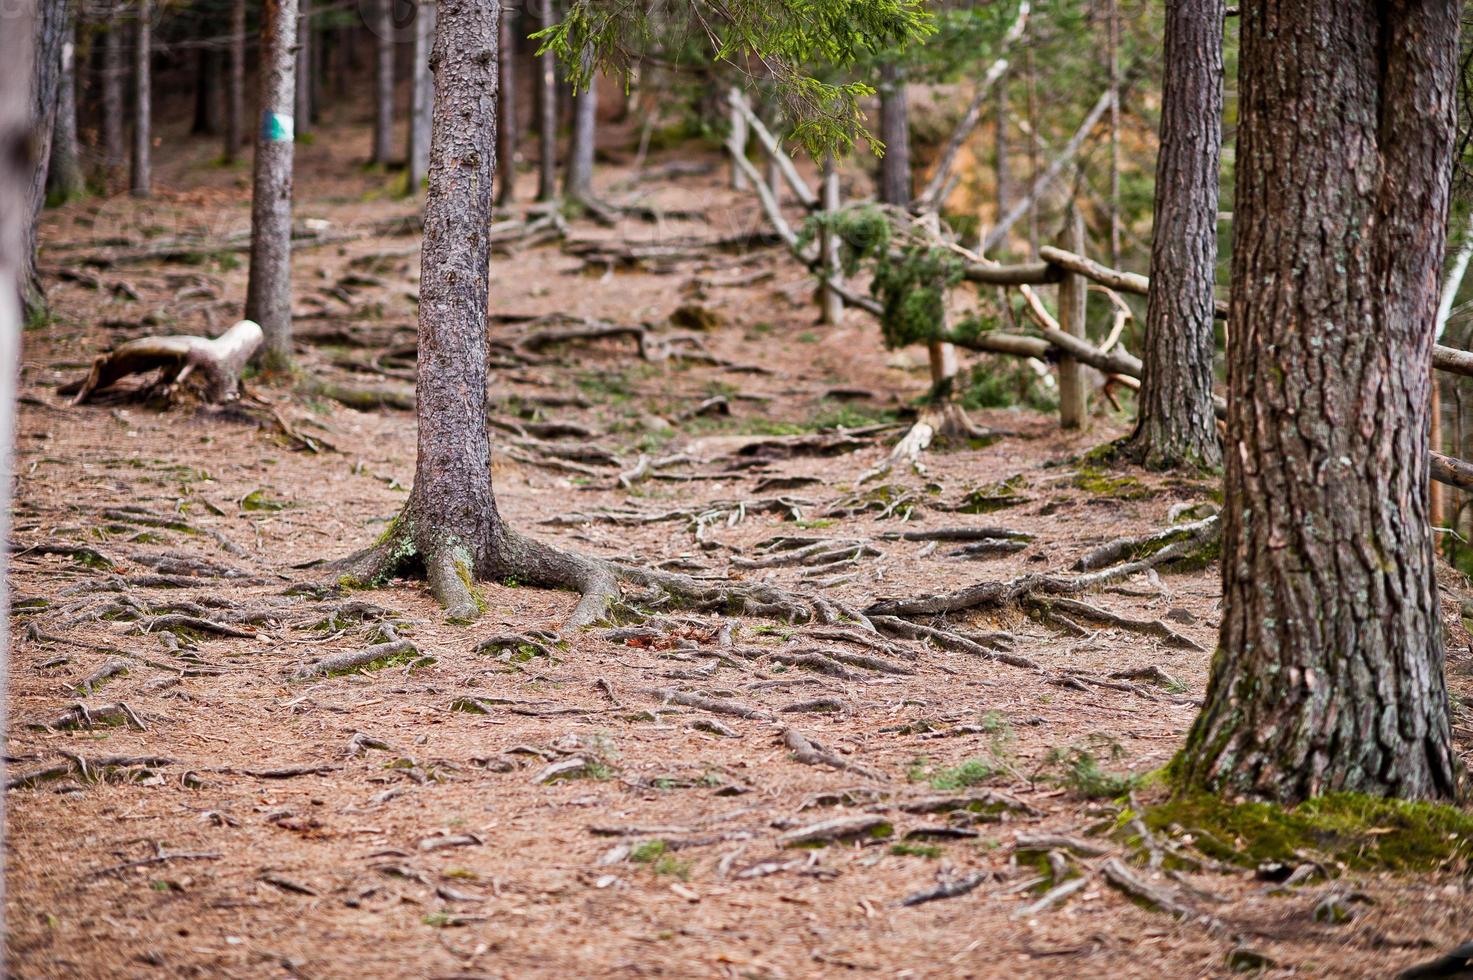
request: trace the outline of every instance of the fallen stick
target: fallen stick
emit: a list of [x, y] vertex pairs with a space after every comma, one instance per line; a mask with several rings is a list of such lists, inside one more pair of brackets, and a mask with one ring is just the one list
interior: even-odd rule
[[793, 752], [796, 759], [803, 764], [815, 766], [822, 765], [841, 771], [848, 771], [878, 781], [885, 781], [886, 777], [878, 772], [845, 760], [820, 744], [813, 741], [795, 728], [785, 727], [782, 732], [784, 744]]
[[417, 654], [417, 649], [412, 641], [401, 639], [372, 646], [362, 650], [346, 652], [325, 657], [295, 672], [291, 679], [299, 680], [313, 677], [351, 672], [377, 664], [384, 664], [395, 659]]
[[970, 893], [983, 883], [994, 879], [995, 875], [993, 871], [984, 870], [960, 879], [944, 882], [934, 888], [909, 895], [898, 904], [902, 907], [909, 907], [932, 901], [957, 897]]

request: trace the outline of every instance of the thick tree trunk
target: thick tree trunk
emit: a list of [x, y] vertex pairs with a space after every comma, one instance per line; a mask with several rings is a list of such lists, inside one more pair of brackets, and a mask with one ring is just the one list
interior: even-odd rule
[[1429, 367], [1443, 253], [1453, 135], [1459, 4], [1454, 0], [1256, 0], [1241, 5], [1240, 99], [1228, 369], [1228, 448], [1222, 560], [1225, 612], [1204, 706], [1177, 766], [1183, 785], [1291, 804], [1315, 795], [1340, 790], [1407, 798], [1454, 796], [1459, 769], [1451, 748], [1442, 636], [1427, 517]]
[[560, 552], [521, 536], [502, 524], [492, 489], [486, 408], [488, 263], [496, 121], [499, 4], [485, 0], [440, 0], [434, 55], [436, 93], [421, 267], [417, 394], [418, 452], [414, 487], [407, 506], [383, 540], [337, 566], [346, 577], [372, 583], [408, 567], [420, 567], [452, 620], [470, 620], [480, 612], [472, 580], [513, 576], [525, 582], [580, 589], [585, 595], [569, 622], [584, 625], [599, 616], [618, 589], [612, 571], [604, 563]]
[[500, 26], [499, 51], [499, 102], [497, 116], [498, 129], [496, 178], [499, 185], [497, 203], [505, 207], [515, 199], [516, 158], [520, 135], [517, 118], [516, 89], [515, 83], [517, 38], [515, 11], [508, 6], [503, 8]]
[[434, 41], [437, 9], [434, 2], [420, 2], [416, 8], [411, 59], [413, 75], [412, 104], [406, 159], [406, 187], [410, 194], [417, 193], [428, 171], [434, 98], [434, 84], [430, 64], [431, 48]]
[[1225, 6], [1223, 0], [1168, 0], [1166, 5], [1165, 60], [1148, 312], [1137, 423], [1125, 450], [1151, 469], [1184, 465], [1216, 470], [1222, 463], [1213, 406], [1214, 313], [1223, 92], [1222, 26]]
[[103, 34], [102, 101], [103, 166], [105, 184], [110, 191], [121, 184], [126, 158], [124, 81], [127, 75], [124, 59], [123, 21], [120, 5], [109, 5]]
[[312, 53], [314, 45], [311, 16], [312, 0], [298, 0], [298, 10], [296, 36], [294, 116], [295, 132], [298, 137], [312, 132]]
[[396, 0], [374, 0], [372, 31], [375, 41], [374, 121], [371, 163], [387, 166], [392, 155], [392, 138], [394, 91], [394, 27], [392, 17], [392, 6]]
[[574, 117], [572, 137], [570, 142], [568, 166], [564, 191], [567, 197], [577, 200], [590, 200], [592, 196], [592, 184], [597, 128], [597, 77], [590, 77], [574, 96]]
[[[538, 109], [539, 115], [539, 180], [538, 201], [548, 201], [556, 198], [558, 108], [556, 63], [554, 54], [548, 52], [539, 57]], [[556, 23], [556, 0], [542, 0], [540, 8], [542, 29], [549, 28]]]
[[86, 190], [86, 181], [82, 166], [78, 135], [77, 120], [74, 26], [62, 45], [48, 183], [50, 195], [54, 200], [67, 201], [83, 195]]
[[887, 62], [881, 68], [879, 89], [880, 103], [880, 138], [884, 145], [884, 154], [881, 160], [879, 195], [880, 202], [908, 208], [912, 195], [908, 110], [904, 77], [898, 66]]
[[[56, 114], [63, 48], [71, 37], [71, 4], [57, 3], [38, 4], [37, 17], [27, 19], [33, 26], [33, 35], [27, 47], [34, 55], [26, 60], [29, 67], [29, 85], [20, 91], [28, 93], [31, 122], [30, 139], [24, 147], [5, 147], [18, 161], [29, 164], [33, 159], [35, 165], [30, 167], [29, 213], [21, 224], [20, 284], [22, 307], [27, 315], [45, 306], [45, 296], [36, 269], [37, 226], [45, 201], [51, 144]], [[6, 32], [13, 29], [7, 21]]]
[[291, 365], [291, 244], [294, 125], [293, 121], [295, 69], [293, 50], [297, 26], [297, 0], [264, 0], [261, 8], [260, 81], [261, 119], [256, 138], [252, 208], [252, 231], [246, 316], [260, 325], [266, 337], [259, 360], [267, 371], [286, 371]]
[[151, 83], [151, 0], [140, 0], [135, 8], [134, 55], [134, 132], [130, 192], [137, 197], [148, 197], [151, 193], [151, 160], [152, 138], [151, 113], [152, 106]]
[[245, 79], [246, 0], [232, 0], [230, 21], [226, 108], [225, 137], [223, 158], [227, 163], [235, 161], [244, 139], [245, 113], [244, 99]]

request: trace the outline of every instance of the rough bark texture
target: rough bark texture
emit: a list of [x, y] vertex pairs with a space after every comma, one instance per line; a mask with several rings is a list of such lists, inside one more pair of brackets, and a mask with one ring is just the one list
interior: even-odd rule
[[590, 78], [574, 96], [574, 118], [565, 188], [565, 195], [574, 199], [587, 199], [592, 197], [592, 180], [597, 129], [597, 78]]
[[126, 160], [125, 114], [123, 89], [127, 71], [124, 61], [123, 23], [120, 6], [113, 5], [108, 8], [102, 40], [103, 47], [102, 78], [102, 129], [104, 178], [109, 191], [120, 184]]
[[509, 6], [503, 8], [499, 41], [499, 102], [497, 116], [498, 128], [496, 181], [499, 185], [497, 203], [504, 206], [513, 201], [515, 193], [516, 159], [520, 136], [517, 118], [516, 88], [515, 84], [517, 39], [515, 11]]
[[80, 196], [87, 190], [81, 159], [77, 123], [75, 46], [73, 38], [74, 31], [70, 31], [62, 45], [48, 183], [50, 194], [54, 199], [69, 200]]
[[1456, 793], [1457, 764], [1451, 750], [1442, 638], [1427, 516], [1429, 365], [1443, 253], [1453, 130], [1459, 4], [1452, 0], [1258, 0], [1243, 5], [1237, 174], [1229, 345], [1229, 438], [1222, 562], [1225, 615], [1205, 702], [1178, 766], [1184, 785], [1288, 803], [1336, 790], [1410, 798], [1448, 797]]
[[136, 197], [148, 197], [151, 193], [151, 160], [152, 138], [151, 113], [152, 106], [151, 83], [151, 0], [139, 0], [135, 12], [134, 33], [134, 126], [130, 191]]
[[1222, 463], [1212, 401], [1214, 341], [1214, 312], [1223, 95], [1222, 31], [1224, 0], [1167, 0], [1165, 22], [1165, 64], [1156, 187], [1154, 229], [1143, 373], [1136, 427], [1125, 448], [1129, 454], [1150, 468], [1169, 468], [1184, 465], [1216, 470]]
[[246, 317], [259, 323], [267, 339], [261, 350], [261, 365], [268, 371], [285, 371], [291, 363], [291, 245], [293, 161], [293, 125], [295, 66], [293, 50], [296, 35], [297, 11], [296, 0], [264, 0], [261, 8], [260, 119], [256, 140], [252, 205], [252, 236], [246, 307]]
[[63, 47], [71, 38], [70, 3], [40, 3], [32, 20], [33, 34], [29, 47], [33, 54], [26, 62], [30, 66], [29, 85], [20, 90], [29, 93], [29, 109], [31, 120], [29, 152], [19, 152], [18, 160], [35, 162], [30, 169], [29, 212], [22, 224], [22, 244], [19, 279], [23, 309], [28, 314], [45, 306], [45, 296], [35, 267], [37, 226], [45, 200], [50, 150], [55, 118]]
[[296, 36], [294, 112], [295, 132], [298, 136], [310, 133], [312, 129], [312, 52], [314, 43], [311, 18], [312, 0], [298, 0], [298, 11]]
[[881, 160], [879, 195], [881, 202], [901, 207], [908, 207], [912, 197], [908, 110], [903, 74], [897, 66], [891, 63], [882, 65], [878, 89], [880, 98], [880, 138], [884, 145], [884, 155]]
[[434, 98], [433, 76], [429, 65], [435, 30], [436, 6], [433, 2], [421, 2], [416, 7], [412, 53], [411, 57], [413, 68], [412, 117], [410, 121], [406, 159], [406, 185], [411, 194], [417, 192], [427, 173], [430, 148], [431, 126]]
[[370, 26], [375, 39], [374, 122], [371, 162], [386, 166], [392, 155], [392, 137], [394, 90], [394, 27], [392, 19], [392, 6], [395, 0], [376, 0], [373, 10], [373, 22]]
[[[539, 181], [538, 200], [547, 201], [556, 197], [558, 104], [557, 99], [557, 81], [555, 56], [549, 52], [539, 57], [538, 109], [539, 149]], [[542, 0], [540, 8], [542, 29], [548, 28], [556, 24], [556, 9], [555, 0]]]
[[244, 104], [245, 66], [246, 0], [232, 0], [229, 35], [228, 70], [224, 152], [223, 157], [226, 162], [232, 162], [236, 159], [244, 138], [245, 112]]

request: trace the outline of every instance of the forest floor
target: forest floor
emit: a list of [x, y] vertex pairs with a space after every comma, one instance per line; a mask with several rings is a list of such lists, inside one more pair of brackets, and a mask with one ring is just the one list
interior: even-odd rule
[[[1263, 966], [1269, 975], [1386, 976], [1469, 938], [1473, 890], [1465, 868], [1417, 877], [1346, 871], [1283, 888], [1249, 873], [1140, 874], [1191, 900], [1184, 919], [1133, 902], [1099, 872], [1124, 845], [1092, 836], [1093, 854], [1049, 844], [1082, 884], [1046, 909], [1024, 910], [1045, 888], [1018, 835], [1084, 835], [1111, 817], [1109, 773], [1143, 775], [1164, 766], [1181, 743], [1202, 695], [1219, 618], [1218, 569], [1149, 571], [1084, 598], [1124, 618], [1168, 625], [1154, 637], [1116, 626], [995, 611], [959, 617], [962, 629], [1012, 636], [1008, 658], [754, 618], [662, 613], [646, 632], [597, 628], [538, 644], [573, 608], [575, 596], [507, 582], [486, 584], [487, 614], [472, 627], [447, 624], [421, 581], [326, 599], [301, 588], [324, 578], [305, 563], [342, 556], [376, 538], [403, 503], [414, 472], [415, 416], [399, 407], [357, 411], [331, 399], [322, 383], [374, 388], [394, 402], [411, 389], [418, 237], [394, 224], [417, 206], [384, 191], [395, 177], [345, 166], [365, 141], [360, 132], [299, 147], [298, 222], [316, 233], [294, 260], [301, 375], [297, 384], [248, 385], [285, 425], [185, 406], [70, 405], [57, 391], [109, 345], [154, 332], [217, 333], [240, 316], [246, 268], [229, 237], [248, 228], [246, 170], [212, 166], [213, 143], [178, 152], [161, 170], [156, 200], [92, 199], [49, 213], [43, 237], [57, 320], [26, 335], [15, 505], [9, 768], [8, 866], [8, 957], [15, 976], [1060, 976], [1189, 977]], [[929, 451], [923, 475], [904, 470], [859, 484], [904, 430], [903, 412], [927, 388], [923, 352], [886, 352], [872, 319], [855, 311], [837, 328], [817, 325], [811, 283], [780, 249], [698, 245], [760, 228], [760, 213], [712, 169], [644, 183], [616, 160], [599, 171], [604, 197], [697, 216], [628, 216], [614, 229], [574, 220], [565, 239], [508, 241], [491, 268], [495, 477], [501, 512], [517, 527], [569, 547], [707, 576], [768, 579], [859, 605], [1035, 572], [1064, 573], [1093, 546], [1166, 526], [1175, 508], [1212, 501], [1212, 483], [1081, 463], [1082, 453], [1124, 432], [1109, 414], [1071, 435], [1050, 416], [1015, 409], [973, 413], [1008, 436], [986, 445]], [[1459, 751], [1473, 753], [1473, 655], [1459, 614], [1466, 581], [1442, 568]], [[1000, 526], [1032, 535], [1024, 549], [979, 560], [953, 556], [957, 543], [896, 540], [891, 533], [959, 526]], [[520, 343], [553, 313], [649, 327], [648, 360], [628, 336], [546, 347]], [[343, 675], [293, 678], [304, 665], [399, 635], [415, 648]], [[778, 536], [811, 536], [845, 548], [829, 568], [762, 564]], [[788, 847], [803, 828], [840, 817], [859, 837], [822, 847]], [[641, 457], [688, 456], [625, 489], [618, 478]], [[956, 880], [976, 885], [964, 894], [906, 907], [904, 898]], [[826, 747], [830, 765], [803, 763], [788, 731]], [[674, 703], [669, 693], [702, 695], [747, 718]], [[1349, 921], [1317, 921], [1313, 910], [1333, 892]], [[637, 262], [603, 261], [624, 246], [659, 246]], [[167, 258], [128, 255], [140, 245], [178, 239]], [[993, 512], [953, 511], [975, 492]], [[1154, 681], [1110, 676], [1156, 666]]]

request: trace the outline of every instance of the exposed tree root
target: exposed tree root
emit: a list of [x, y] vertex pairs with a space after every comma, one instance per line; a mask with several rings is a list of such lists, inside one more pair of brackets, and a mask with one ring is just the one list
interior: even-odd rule
[[[241, 320], [215, 340], [191, 336], [146, 337], [124, 343], [109, 353], [96, 358], [88, 375], [77, 387], [71, 404], [80, 405], [129, 376], [159, 370], [160, 376], [153, 388], [170, 392], [196, 372], [202, 380], [202, 396], [206, 402], [216, 405], [239, 398], [240, 372], [264, 339], [261, 328], [251, 320]], [[62, 393], [70, 392], [72, 386], [64, 386]]]

